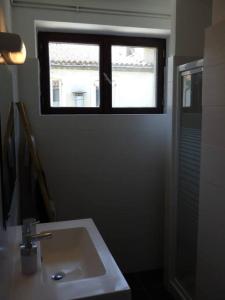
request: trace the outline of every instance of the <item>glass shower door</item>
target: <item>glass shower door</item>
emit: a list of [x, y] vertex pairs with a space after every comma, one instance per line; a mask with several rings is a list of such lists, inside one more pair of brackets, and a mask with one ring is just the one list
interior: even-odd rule
[[177, 181], [178, 185], [177, 198], [177, 229], [175, 266], [175, 278], [191, 298], [194, 298], [195, 293], [196, 271], [197, 247], [198, 219], [199, 194], [200, 176], [201, 135], [202, 105], [202, 67], [188, 69], [184, 70], [180, 72], [181, 88], [178, 132], [179, 130], [178, 147], [178, 174]]

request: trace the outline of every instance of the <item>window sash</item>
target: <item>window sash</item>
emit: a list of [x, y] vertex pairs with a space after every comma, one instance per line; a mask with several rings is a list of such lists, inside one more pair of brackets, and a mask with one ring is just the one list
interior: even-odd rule
[[[97, 35], [83, 34], [63, 33], [45, 32], [38, 32], [38, 55], [40, 63], [41, 102], [41, 113], [44, 114], [88, 114], [105, 113], [114, 114], [120, 113], [130, 114], [163, 113], [164, 81], [164, 73], [165, 59], [166, 43], [165, 39], [149, 38], [136, 37], [114, 36]], [[100, 107], [51, 107], [50, 98], [50, 78], [49, 55], [49, 49], [48, 44], [52, 42], [79, 43], [90, 44], [95, 44], [100, 46], [100, 70], [99, 84], [100, 102]], [[112, 87], [110, 83], [112, 80], [112, 71], [111, 50], [112, 46], [124, 46], [151, 47], [157, 49], [157, 64], [156, 101], [156, 107], [124, 107], [112, 107]]]

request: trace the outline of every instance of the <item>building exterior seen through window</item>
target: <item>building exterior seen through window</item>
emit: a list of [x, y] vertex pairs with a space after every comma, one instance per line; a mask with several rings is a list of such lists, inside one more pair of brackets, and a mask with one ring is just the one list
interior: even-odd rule
[[[99, 72], [99, 45], [94, 45], [63, 43], [49, 43], [50, 71], [50, 76], [53, 88], [51, 105], [59, 107], [99, 107], [100, 103], [99, 98]], [[112, 46], [112, 103], [113, 107], [156, 107], [156, 55], [157, 49], [144, 47], [118, 46]], [[56, 77], [62, 82], [62, 88], [61, 93], [56, 88]]]
[[[97, 107], [99, 101], [96, 97], [96, 85], [99, 81], [99, 46], [97, 45], [76, 44], [66, 43], [49, 43], [50, 74], [50, 80], [54, 83], [57, 77], [62, 83], [62, 87], [59, 99], [58, 107]], [[54, 102], [52, 98], [51, 105], [55, 107]]]
[[185, 107], [191, 107], [191, 95], [192, 97], [191, 92], [191, 76], [189, 75], [185, 75], [183, 78], [183, 98], [182, 96], [183, 101], [182, 106]]
[[61, 92], [61, 83], [59, 79], [53, 79], [51, 83], [52, 90], [51, 91], [51, 105], [54, 107], [58, 107], [60, 106]]
[[117, 46], [112, 46], [112, 107], [156, 107], [156, 75], [157, 49], [153, 48], [145, 47]]

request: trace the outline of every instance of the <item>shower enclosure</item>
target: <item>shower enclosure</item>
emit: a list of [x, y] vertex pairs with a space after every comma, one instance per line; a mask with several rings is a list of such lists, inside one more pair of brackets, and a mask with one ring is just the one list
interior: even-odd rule
[[200, 184], [200, 169], [201, 147], [201, 132], [202, 110], [202, 84], [203, 60], [182, 65], [178, 69], [178, 97], [175, 124], [174, 153], [175, 160], [174, 163], [175, 191], [173, 199], [175, 203], [173, 211], [174, 224], [173, 229], [173, 248], [171, 252], [173, 257], [172, 266], [172, 273], [171, 280], [173, 287], [180, 296], [184, 299], [195, 299], [196, 281], [197, 253], [198, 227], [199, 188]]

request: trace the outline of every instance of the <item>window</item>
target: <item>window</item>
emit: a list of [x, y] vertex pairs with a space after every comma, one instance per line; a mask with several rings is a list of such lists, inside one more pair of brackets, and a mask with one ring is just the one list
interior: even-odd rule
[[51, 93], [51, 106], [54, 107], [58, 107], [60, 106], [61, 98], [61, 84], [60, 80], [52, 79], [52, 85], [51, 83], [52, 88]]
[[134, 37], [94, 35], [63, 33], [38, 32], [38, 52], [40, 64], [41, 94], [41, 110], [43, 114], [88, 113], [163, 113], [164, 78], [165, 48], [166, 43], [164, 39], [158, 39]]
[[189, 108], [190, 106], [191, 108], [191, 75], [185, 75], [183, 78], [183, 107]]
[[96, 97], [96, 106], [99, 107], [100, 105], [100, 97], [99, 84], [97, 85], [95, 85]]
[[73, 92], [74, 96], [75, 105], [73, 106], [78, 107], [85, 107], [86, 103], [85, 102], [85, 92]]
[[112, 52], [112, 83], [118, 82], [116, 84], [112, 84], [112, 108], [157, 108], [156, 97], [156, 73], [157, 69], [156, 65], [157, 59], [157, 48], [143, 47], [119, 46], [112, 46], [111, 50]]
[[201, 68], [197, 68], [196, 70], [188, 71], [186, 71], [181, 74], [182, 78], [181, 84], [182, 88], [182, 108], [184, 112], [188, 113], [192, 113], [201, 112], [201, 101], [198, 100], [201, 99], [202, 94], [201, 96], [202, 91], [199, 87], [203, 86], [202, 85], [202, 72]]

